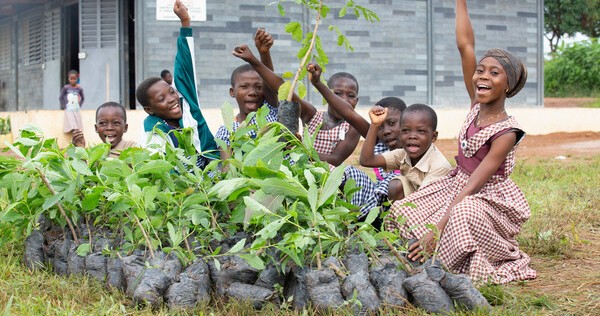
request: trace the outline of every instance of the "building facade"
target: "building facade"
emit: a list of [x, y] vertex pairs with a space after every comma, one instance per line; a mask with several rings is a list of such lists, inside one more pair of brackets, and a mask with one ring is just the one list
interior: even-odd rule
[[[179, 31], [179, 21], [156, 21], [156, 0], [35, 0], [26, 6], [0, 16], [0, 111], [21, 111], [33, 109], [59, 109], [58, 94], [70, 69], [78, 69], [86, 100], [83, 107], [94, 108], [106, 101], [117, 101], [129, 108], [137, 108], [134, 95], [135, 87], [147, 77], [156, 76], [164, 69], [171, 70]], [[339, 12], [345, 0], [326, 1], [331, 10], [319, 32], [329, 60], [324, 78], [341, 70], [355, 75], [360, 83], [359, 106], [370, 106], [382, 97], [397, 96], [410, 103], [426, 103], [437, 107], [466, 106], [469, 101], [463, 83], [459, 57], [454, 36], [454, 0], [372, 0], [355, 2], [374, 11], [380, 17], [380, 22], [370, 23], [351, 14], [339, 18]], [[270, 0], [207, 0], [207, 21], [193, 22], [200, 100], [204, 107], [219, 107], [226, 101], [235, 102], [228, 94], [232, 69], [244, 63], [230, 53], [237, 44], [247, 43], [254, 51], [253, 36], [257, 28], [263, 27], [276, 38], [272, 53], [276, 72], [281, 73], [295, 70], [298, 66], [297, 52], [300, 47], [283, 29], [289, 21], [313, 22], [313, 17], [291, 1], [282, 2], [286, 15], [280, 16], [276, 5], [269, 5]], [[525, 89], [508, 103], [520, 106], [538, 106], [543, 104], [543, 0], [470, 0], [470, 15], [475, 31], [477, 55], [481, 56], [487, 48], [498, 47], [512, 51], [526, 63], [529, 75]], [[353, 52], [337, 46], [337, 33], [328, 30], [328, 25], [335, 25], [345, 34], [353, 48]], [[308, 98], [315, 104], [322, 104], [320, 96], [310, 88]]]

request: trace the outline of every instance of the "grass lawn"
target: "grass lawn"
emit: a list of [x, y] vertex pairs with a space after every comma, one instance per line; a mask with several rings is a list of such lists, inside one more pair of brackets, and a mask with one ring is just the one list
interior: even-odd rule
[[[532, 210], [531, 218], [523, 227], [518, 240], [523, 250], [532, 256], [532, 267], [538, 271], [538, 279], [526, 282], [514, 283], [504, 286], [486, 286], [480, 289], [494, 306], [492, 315], [573, 315], [600, 315], [600, 202], [600, 154], [590, 158], [563, 160], [550, 159], [518, 164], [512, 178], [524, 191]], [[48, 272], [27, 270], [21, 263], [22, 253], [22, 244], [13, 244], [0, 250], [0, 313], [7, 315], [150, 315], [185, 314], [181, 312], [135, 308], [130, 299], [121, 293], [108, 290], [93, 280], [83, 277], [60, 277]], [[209, 306], [202, 306], [188, 313], [195, 315], [209, 315], [296, 314], [292, 311], [282, 310], [275, 306], [268, 306], [260, 311], [254, 311], [250, 305], [238, 302], [215, 301]], [[413, 308], [403, 311], [406, 315], [421, 315], [425, 313]], [[397, 315], [397, 311], [383, 309], [381, 315]], [[353, 314], [351, 309], [340, 309], [334, 314]], [[308, 314], [316, 314], [309, 310]]]

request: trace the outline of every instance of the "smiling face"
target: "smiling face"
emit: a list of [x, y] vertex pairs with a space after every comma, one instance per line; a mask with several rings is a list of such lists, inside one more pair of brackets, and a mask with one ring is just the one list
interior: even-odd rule
[[129, 125], [125, 122], [122, 109], [117, 107], [105, 107], [98, 110], [96, 120], [95, 129], [103, 143], [111, 143], [111, 148], [114, 148], [122, 139], [123, 134], [127, 131]]
[[472, 79], [473, 84], [476, 94], [476, 98], [477, 102], [485, 104], [490, 104], [496, 101], [506, 99], [506, 92], [508, 88], [508, 78], [501, 64], [495, 58], [487, 57], [480, 61], [476, 68], [475, 72]]
[[437, 138], [438, 132], [433, 130], [431, 118], [426, 111], [405, 111], [402, 116], [400, 124], [401, 133], [400, 138], [400, 142], [402, 146], [411, 160], [413, 167], [420, 160], [427, 151], [431, 145]]
[[230, 88], [230, 96], [236, 99], [240, 111], [240, 115], [244, 118], [250, 113], [258, 110], [259, 107], [263, 105], [264, 99], [263, 82], [257, 72], [252, 70], [238, 73], [235, 77], [235, 81], [234, 86]]
[[378, 139], [382, 140], [386, 144], [389, 149], [394, 149], [401, 148], [400, 141], [400, 122], [402, 114], [402, 111], [396, 108], [387, 107], [388, 110], [386, 118], [384, 122], [380, 127], [378, 131]]
[[147, 91], [149, 106], [145, 106], [144, 109], [149, 115], [154, 115], [167, 121], [170, 125], [177, 126], [179, 120], [182, 116], [182, 110], [179, 101], [179, 97], [175, 90], [164, 81], [156, 81]]

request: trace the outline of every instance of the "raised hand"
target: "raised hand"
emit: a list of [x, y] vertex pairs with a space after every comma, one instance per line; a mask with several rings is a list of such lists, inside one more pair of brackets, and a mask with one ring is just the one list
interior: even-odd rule
[[237, 46], [236, 46], [232, 52], [233, 55], [237, 57], [242, 59], [247, 62], [251, 62], [255, 58], [248, 45], [244, 44], [241, 45]]
[[255, 34], [254, 40], [257, 49], [260, 54], [264, 54], [269, 53], [272, 46], [273, 46], [274, 40], [272, 36], [263, 28], [258, 28]]
[[82, 131], [78, 129], [73, 129], [72, 132], [72, 143], [77, 147], [85, 147], [86, 145], [85, 139]]
[[188, 11], [187, 7], [179, 0], [176, 0], [174, 4], [173, 11], [178, 17], [180, 19], [182, 27], [188, 27], [192, 24], [190, 22], [191, 20]]
[[387, 116], [388, 108], [386, 108], [379, 106], [375, 106], [369, 110], [369, 116], [373, 125], [382, 125], [385, 120]]
[[309, 63], [307, 66], [308, 75], [310, 82], [314, 85], [319, 82], [320, 82], [321, 79], [322, 69], [318, 64], [313, 63]]

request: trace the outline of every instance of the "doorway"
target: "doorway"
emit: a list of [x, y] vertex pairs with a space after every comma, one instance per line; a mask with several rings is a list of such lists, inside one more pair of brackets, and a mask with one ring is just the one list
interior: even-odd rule
[[61, 81], [66, 84], [67, 73], [71, 70], [75, 70], [80, 71], [78, 54], [79, 50], [79, 5], [77, 1], [74, 2], [65, 6], [64, 17], [64, 55], [63, 65], [61, 75]]

